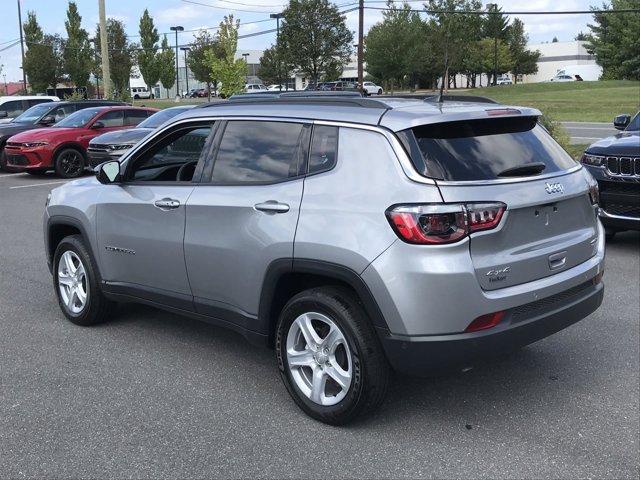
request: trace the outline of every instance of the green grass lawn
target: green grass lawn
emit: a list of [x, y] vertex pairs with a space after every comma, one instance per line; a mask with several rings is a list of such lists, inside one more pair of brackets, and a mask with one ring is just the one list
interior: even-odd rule
[[[488, 87], [469, 90], [459, 93], [486, 96], [504, 104], [527, 106], [538, 108], [558, 121], [576, 121], [611, 122], [615, 115], [622, 113], [634, 114], [640, 107], [640, 82], [634, 81], [606, 81], [588, 82], [579, 82], [522, 84], [517, 85]], [[453, 89], [449, 93], [456, 93]]]

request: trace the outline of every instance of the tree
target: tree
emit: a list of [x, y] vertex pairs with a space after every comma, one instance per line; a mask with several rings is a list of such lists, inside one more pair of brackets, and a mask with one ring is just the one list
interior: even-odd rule
[[280, 36], [281, 51], [286, 53], [287, 62], [316, 82], [322, 73], [330, 66], [334, 66], [337, 61], [341, 67], [348, 62], [352, 49], [353, 36], [346, 25], [346, 17], [339, 12], [337, 7], [326, 0], [291, 0], [288, 7], [283, 11], [283, 23], [281, 27]]
[[211, 85], [217, 90], [218, 79], [212, 76], [212, 71], [205, 58], [206, 52], [212, 52], [211, 55], [222, 58], [224, 54], [220, 46], [218, 39], [212, 35], [209, 31], [203, 29], [196, 34], [194, 42], [190, 45], [191, 49], [188, 58], [188, 65], [195, 79], [206, 84], [209, 100], [211, 93]]
[[[107, 35], [109, 51], [110, 73], [112, 83], [117, 97], [125, 99], [131, 96], [128, 89], [132, 66], [134, 63], [136, 46], [130, 43], [124, 29], [124, 25], [121, 21], [111, 18], [107, 19]], [[97, 53], [101, 51], [99, 28], [98, 24], [95, 41]]]
[[511, 55], [512, 63], [510, 70], [514, 76], [514, 82], [517, 83], [518, 75], [535, 74], [538, 69], [537, 63], [540, 56], [540, 51], [532, 51], [527, 49], [528, 37], [524, 30], [524, 24], [520, 19], [516, 18], [510, 26], [509, 31], [508, 42], [509, 50]]
[[39, 93], [44, 92], [50, 85], [55, 89], [62, 75], [61, 40], [59, 36], [55, 35], [45, 35], [38, 23], [35, 13], [30, 11], [27, 15], [27, 19], [23, 26], [25, 42], [28, 49], [25, 54], [25, 58], [23, 66], [25, 72], [29, 78], [32, 90]]
[[247, 69], [247, 65], [244, 59], [235, 59], [235, 55], [237, 48], [237, 44], [239, 24], [239, 20], [234, 20], [233, 15], [225, 16], [219, 27], [218, 34], [218, 40], [221, 49], [222, 57], [219, 57], [215, 52], [210, 50], [205, 53], [205, 61], [209, 66], [211, 70], [211, 76], [222, 82], [221, 92], [221, 96], [228, 97], [244, 90]]
[[[496, 74], [499, 75], [508, 72], [512, 66], [512, 60], [508, 46], [503, 40], [498, 40], [497, 45], [494, 44], [494, 39], [488, 38], [484, 38], [479, 43], [479, 47], [481, 52], [481, 56], [483, 60], [483, 72], [493, 72], [495, 62], [496, 70]], [[495, 52], [498, 56], [493, 57]]]
[[[262, 57], [260, 59], [260, 67], [257, 73], [260, 79], [270, 84], [280, 84], [283, 80], [285, 81], [289, 78], [294, 68], [288, 63], [286, 56], [282, 52], [280, 47], [276, 44], [265, 50]], [[334, 74], [335, 72], [335, 68], [334, 71], [327, 73]], [[338, 75], [340, 75], [341, 69]]]
[[588, 41], [589, 39], [589, 35], [581, 31], [574, 37], [574, 40], [579, 41]]
[[413, 80], [424, 71], [423, 61], [427, 55], [426, 49], [425, 26], [417, 12], [413, 11], [406, 2], [399, 8], [390, 0], [387, 4], [388, 10], [383, 12], [383, 21], [372, 26], [365, 40], [365, 59], [368, 73], [385, 83], [391, 91], [404, 80], [409, 78]]
[[495, 38], [503, 40], [507, 40], [509, 28], [509, 17], [503, 14], [501, 7], [494, 8], [490, 11], [496, 13], [489, 13], [484, 21], [483, 28], [483, 36], [489, 38]]
[[[603, 68], [603, 79], [627, 79], [640, 80], [640, 27], [640, 13], [609, 14], [605, 13], [593, 13], [594, 23], [588, 25], [590, 30], [588, 50], [595, 55], [597, 63]], [[611, 0], [611, 5], [605, 4], [599, 9], [606, 10], [616, 10], [638, 8], [638, 0]]]
[[558, 43], [559, 40], [558, 39], [556, 36], [554, 36], [551, 43]]
[[440, 11], [440, 13], [430, 13], [427, 17], [429, 32], [429, 44], [438, 59], [437, 66], [443, 77], [444, 85], [449, 85], [450, 73], [455, 73], [461, 71], [463, 66], [463, 60], [473, 45], [473, 40], [481, 38], [482, 28], [482, 20], [479, 15], [455, 13], [447, 13], [456, 10], [480, 10], [482, 3], [478, 0], [429, 0], [425, 5], [426, 9]]
[[167, 93], [167, 98], [169, 98], [169, 90], [174, 86], [176, 73], [175, 66], [175, 54], [173, 50], [169, 45], [166, 34], [164, 34], [161, 46], [161, 52], [159, 56], [160, 69], [159, 74], [159, 78]]
[[81, 25], [82, 18], [79, 13], [75, 2], [70, 1], [68, 5], [67, 14], [67, 19], [65, 23], [67, 38], [62, 44], [62, 53], [64, 69], [70, 80], [77, 87], [87, 87], [91, 71], [93, 54], [88, 32]]
[[149, 14], [148, 9], [145, 9], [139, 23], [140, 43], [140, 50], [137, 56], [139, 69], [145, 83], [151, 91], [159, 80], [160, 76], [160, 67], [158, 59], [158, 45], [159, 37], [158, 32], [154, 24], [153, 19]]

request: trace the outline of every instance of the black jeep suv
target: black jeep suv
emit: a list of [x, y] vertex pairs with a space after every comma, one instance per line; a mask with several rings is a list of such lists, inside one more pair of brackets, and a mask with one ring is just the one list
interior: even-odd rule
[[43, 103], [32, 106], [10, 122], [6, 123], [0, 125], [0, 170], [11, 170], [7, 166], [4, 151], [5, 144], [10, 137], [22, 132], [39, 128], [48, 127], [61, 120], [70, 114], [76, 111], [91, 107], [103, 106], [126, 105], [125, 103], [121, 102], [105, 100], [78, 100], [76, 101], [60, 101]]
[[605, 138], [594, 143], [587, 148], [582, 157], [582, 162], [598, 182], [600, 193], [600, 217], [606, 229], [608, 239], [612, 238], [616, 232], [624, 230], [640, 230], [640, 111], [633, 118], [629, 115], [619, 115], [614, 120], [615, 128], [623, 131], [614, 136]]

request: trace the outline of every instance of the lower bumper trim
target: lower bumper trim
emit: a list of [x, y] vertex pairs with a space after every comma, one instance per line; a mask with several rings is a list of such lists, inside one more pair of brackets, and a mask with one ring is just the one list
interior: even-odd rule
[[521, 322], [500, 326], [481, 332], [415, 337], [403, 337], [379, 331], [384, 350], [390, 363], [395, 370], [401, 373], [418, 376], [432, 374], [443, 370], [469, 367], [481, 360], [513, 351], [551, 335], [579, 321], [594, 312], [602, 303], [604, 292], [603, 284], [599, 283], [588, 290], [578, 299], [559, 308]]

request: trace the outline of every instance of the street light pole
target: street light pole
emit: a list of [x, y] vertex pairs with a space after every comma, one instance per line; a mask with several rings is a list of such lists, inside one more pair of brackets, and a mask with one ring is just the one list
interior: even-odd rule
[[176, 95], [179, 96], [179, 70], [178, 41], [178, 32], [184, 31], [184, 27], [180, 26], [170, 26], [170, 30], [175, 32], [175, 42], [176, 64]]
[[276, 19], [277, 23], [276, 51], [277, 59], [278, 78], [279, 90], [282, 91], [282, 75], [280, 61], [279, 45], [280, 25], [280, 19], [284, 15], [281, 13], [276, 13], [274, 14], [270, 14], [270, 19]]
[[364, 13], [364, 0], [359, 0], [359, 29], [358, 33], [357, 64], [357, 70], [359, 87], [362, 91], [363, 85], [363, 41], [364, 43], [363, 35]]
[[187, 95], [189, 95], [188, 73], [187, 54], [187, 52], [191, 50], [191, 48], [187, 46], [185, 47], [180, 47], [181, 50], [184, 51], [184, 55], [185, 73], [185, 78]]
[[103, 84], [104, 95], [102, 96], [106, 99], [111, 99], [112, 97], [109, 59], [108, 52], [108, 38], [106, 21], [105, 4], [105, 0], [99, 0], [99, 16], [100, 32], [101, 60]]

